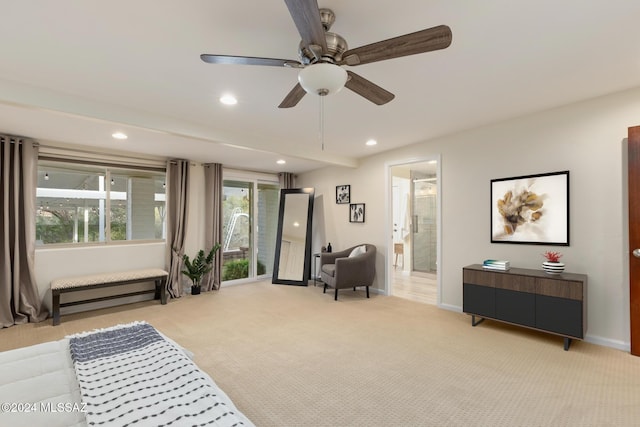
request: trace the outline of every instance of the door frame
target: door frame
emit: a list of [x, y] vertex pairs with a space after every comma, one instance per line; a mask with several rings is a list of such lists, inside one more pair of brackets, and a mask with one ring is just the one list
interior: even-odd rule
[[628, 145], [627, 149], [628, 159], [628, 245], [629, 281], [629, 295], [630, 347], [630, 351], [632, 355], [640, 356], [640, 260], [633, 255], [633, 250], [640, 247], [640, 126], [628, 127]]
[[437, 240], [436, 250], [437, 266], [437, 307], [442, 305], [442, 271], [443, 266], [442, 251], [442, 172], [441, 154], [436, 154], [419, 157], [414, 157], [385, 162], [385, 181], [387, 187], [385, 193], [385, 206], [387, 207], [385, 223], [386, 237], [386, 256], [385, 271], [386, 273], [384, 295], [393, 295], [393, 277], [394, 273], [393, 262], [393, 231], [394, 227], [393, 216], [393, 190], [392, 173], [391, 169], [396, 166], [401, 166], [432, 161], [436, 161], [436, 176], [437, 180], [436, 189], [437, 193], [436, 198], [436, 216], [437, 224], [436, 228]]
[[[244, 182], [250, 184], [252, 193], [249, 221], [250, 221], [250, 233], [251, 257], [249, 277], [245, 278], [223, 281], [221, 283], [221, 287], [231, 286], [239, 284], [248, 283], [263, 279], [271, 278], [271, 273], [258, 275], [257, 271], [258, 251], [259, 246], [258, 237], [259, 233], [257, 228], [259, 223], [258, 216], [258, 186], [261, 184], [268, 184], [277, 186], [279, 194], [280, 184], [278, 179], [271, 174], [262, 173], [223, 168], [223, 188], [225, 181], [231, 181]], [[275, 249], [275, 240], [272, 245]]]

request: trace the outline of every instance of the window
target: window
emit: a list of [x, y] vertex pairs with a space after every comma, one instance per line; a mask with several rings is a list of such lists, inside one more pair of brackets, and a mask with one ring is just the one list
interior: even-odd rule
[[36, 225], [36, 241], [39, 245], [78, 243], [107, 243], [115, 241], [151, 240], [165, 239], [165, 172], [160, 169], [132, 169], [40, 159], [38, 169]]

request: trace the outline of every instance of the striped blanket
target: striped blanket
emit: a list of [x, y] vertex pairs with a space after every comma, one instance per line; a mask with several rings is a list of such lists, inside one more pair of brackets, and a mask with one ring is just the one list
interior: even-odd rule
[[207, 374], [202, 371], [173, 343], [167, 340], [148, 323], [137, 322], [94, 332], [80, 334], [70, 337], [70, 350], [81, 392], [82, 400], [86, 405], [86, 418], [88, 426], [178, 426], [187, 425], [210, 426], [243, 426], [252, 425], [235, 407], [225, 394], [220, 390]]

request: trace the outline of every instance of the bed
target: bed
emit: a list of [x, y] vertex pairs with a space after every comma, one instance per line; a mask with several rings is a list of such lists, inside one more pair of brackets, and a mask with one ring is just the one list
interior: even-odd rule
[[70, 336], [64, 339], [0, 353], [0, 425], [5, 426], [161, 426], [201, 425], [212, 426], [254, 426], [235, 406], [229, 398], [204, 371], [200, 370], [191, 359], [188, 352], [144, 321]]

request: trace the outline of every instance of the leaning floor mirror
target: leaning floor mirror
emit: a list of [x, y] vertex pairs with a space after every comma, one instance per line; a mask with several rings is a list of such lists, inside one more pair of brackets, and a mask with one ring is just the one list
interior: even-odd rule
[[272, 283], [307, 286], [310, 273], [311, 259], [311, 239], [314, 193], [314, 188], [300, 188], [296, 189], [284, 189], [280, 190], [279, 214]]

